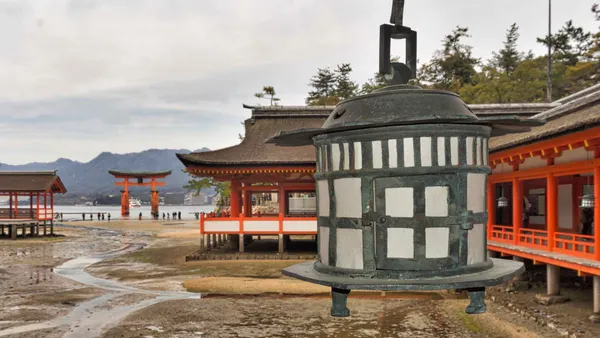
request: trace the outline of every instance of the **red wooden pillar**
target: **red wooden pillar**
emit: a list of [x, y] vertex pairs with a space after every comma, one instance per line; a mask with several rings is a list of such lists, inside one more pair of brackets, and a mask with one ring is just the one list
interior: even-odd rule
[[40, 218], [40, 195], [38, 192], [36, 195], [36, 205], [37, 207], [36, 212], [37, 216], [36, 219], [39, 220]]
[[129, 181], [128, 178], [125, 178], [124, 190], [120, 192], [122, 193], [121, 201], [121, 215], [124, 216], [129, 216], [129, 200], [128, 185]]
[[238, 181], [231, 180], [230, 191], [230, 214], [232, 218], [236, 218], [239, 217], [241, 208], [240, 193], [240, 185]]
[[53, 207], [54, 205], [53, 194], [51, 191], [50, 196], [50, 205], [52, 216], [53, 218], [54, 216], [54, 212]]
[[558, 189], [557, 178], [552, 174], [547, 175], [547, 205], [546, 209], [547, 220], [548, 246], [548, 251], [553, 251], [555, 240], [555, 233], [558, 227]]
[[13, 197], [12, 193], [9, 193], [9, 219], [10, 219], [14, 218], [13, 207]]
[[151, 215], [154, 217], [158, 216], [159, 210], [159, 203], [158, 192], [156, 189], [156, 178], [152, 178], [151, 185]]
[[487, 225], [487, 238], [491, 240], [492, 228], [495, 221], [496, 210], [495, 199], [495, 193], [494, 184], [488, 180], [487, 185], [487, 210], [488, 214]]
[[44, 196], [44, 219], [48, 218], [47, 217], [47, 194], [45, 191]]
[[278, 185], [278, 194], [279, 210], [279, 214], [281, 215], [285, 215], [286, 211], [286, 197], [283, 182], [279, 182]]
[[594, 228], [595, 234], [594, 232], [595, 240], [595, 256], [596, 260], [600, 260], [600, 166], [596, 166], [594, 169], [594, 195], [595, 199], [594, 212]]
[[513, 194], [512, 192], [513, 208], [513, 226], [514, 236], [513, 242], [516, 246], [519, 241], [519, 236], [520, 230], [522, 226], [523, 214], [522, 216], [523, 208], [522, 183], [518, 178], [513, 178], [512, 185]]
[[250, 186], [244, 186], [243, 192], [244, 196], [243, 202], [244, 206], [243, 205], [244, 215], [246, 217], [252, 217], [252, 193], [250, 189]]
[[31, 193], [29, 194], [30, 208], [30, 218], [33, 219], [33, 193]]

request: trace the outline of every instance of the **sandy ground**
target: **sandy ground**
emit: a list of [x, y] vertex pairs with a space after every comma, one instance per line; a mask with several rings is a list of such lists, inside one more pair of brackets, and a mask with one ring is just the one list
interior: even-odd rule
[[[560, 337], [556, 331], [521, 318], [497, 304], [488, 301], [488, 313], [477, 316], [464, 315], [467, 299], [450, 293], [408, 294], [389, 294], [384, 298], [371, 294], [353, 293], [349, 301], [351, 318], [333, 318], [329, 316], [330, 301], [325, 288], [282, 276], [280, 270], [299, 261], [207, 261], [185, 262], [185, 257], [198, 249], [199, 236], [194, 224], [165, 224], [161, 222], [118, 221], [114, 222], [71, 222], [67, 228], [57, 228], [65, 237], [0, 242], [0, 337], [3, 329], [68, 318], [81, 307], [88, 307], [86, 314], [93, 319], [119, 309], [123, 319], [114, 323], [101, 334], [105, 337], [410, 337]], [[152, 295], [137, 292], [113, 294], [102, 289], [78, 283], [53, 273], [53, 268], [69, 259], [117, 249], [132, 241], [148, 244], [147, 248], [104, 260], [84, 270], [97, 277], [107, 279], [142, 290], [195, 291], [206, 295], [199, 300], [188, 299], [168, 300], [157, 303]], [[580, 328], [580, 337], [598, 337], [597, 325], [586, 321], [591, 309], [576, 301], [578, 308], [573, 316], [568, 304], [544, 309], [550, 315], [557, 316], [570, 326]], [[68, 325], [13, 335], [17, 337], [67, 337], [79, 332]], [[530, 291], [517, 294], [496, 292], [496, 297], [512, 297], [526, 305], [535, 294]], [[577, 298], [591, 295], [575, 292]]]

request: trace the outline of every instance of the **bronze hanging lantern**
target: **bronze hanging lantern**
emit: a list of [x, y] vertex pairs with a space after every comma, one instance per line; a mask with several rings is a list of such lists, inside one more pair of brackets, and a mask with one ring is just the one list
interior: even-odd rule
[[[486, 225], [487, 221], [486, 202], [487, 175], [492, 171], [488, 165], [488, 141], [490, 136], [529, 130], [530, 126], [541, 125], [544, 121], [511, 117], [492, 117], [478, 118], [456, 94], [444, 91], [428, 90], [405, 84], [416, 75], [416, 32], [405, 26], [381, 25], [380, 73], [387, 73], [392, 85], [371, 93], [352, 98], [339, 103], [321, 128], [281, 132], [266, 141], [284, 146], [316, 145], [316, 171], [319, 261], [298, 264], [284, 269], [283, 274], [332, 288], [332, 316], [349, 316], [346, 301], [350, 290], [418, 290], [467, 289], [471, 301], [466, 313], [485, 313], [484, 287], [502, 284], [524, 270], [522, 262], [487, 258]], [[399, 63], [390, 64], [389, 40], [395, 38], [407, 39], [407, 65]], [[402, 6], [403, 1], [398, 1], [395, 6]], [[395, 13], [403, 12], [395, 7]]]
[[498, 208], [503, 208], [508, 207], [508, 199], [506, 197], [502, 196], [503, 197], [498, 198], [497, 203]]
[[594, 195], [588, 194], [586, 194], [582, 196], [580, 202], [580, 207], [583, 209], [593, 209], [595, 205], [595, 199]]

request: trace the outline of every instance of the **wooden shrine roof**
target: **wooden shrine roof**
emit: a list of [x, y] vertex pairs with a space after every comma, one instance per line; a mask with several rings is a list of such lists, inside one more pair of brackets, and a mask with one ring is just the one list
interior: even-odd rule
[[123, 171], [113, 170], [109, 170], [109, 174], [110, 174], [117, 177], [126, 177], [124, 176], [131, 177], [139, 178], [150, 177], [162, 177], [170, 175], [172, 172], [172, 170], [163, 171], [151, 172], [133, 172]]
[[509, 134], [497, 137], [491, 138], [489, 142], [489, 147], [491, 152], [503, 150], [525, 144], [543, 140], [556, 136], [600, 125], [600, 86], [597, 85], [581, 92], [571, 95], [572, 99], [566, 98], [558, 101], [561, 105], [539, 114], [535, 115], [536, 118], [543, 118], [547, 120], [546, 124], [542, 126], [534, 127], [528, 132], [513, 134]]
[[0, 192], [7, 192], [36, 193], [43, 192], [66, 193], [67, 191], [59, 176], [56, 174], [56, 170], [49, 170], [47, 171], [0, 171]]
[[191, 166], [217, 167], [222, 168], [228, 167], [269, 166], [296, 166], [307, 165], [314, 166], [316, 159], [314, 146], [292, 147], [283, 147], [265, 143], [266, 139], [283, 130], [291, 130], [301, 128], [312, 128], [321, 127], [331, 112], [332, 107], [304, 107], [279, 106], [275, 107], [252, 107], [252, 117], [245, 121], [245, 136], [241, 143], [234, 146], [213, 151], [187, 154], [176, 154], [186, 167]]

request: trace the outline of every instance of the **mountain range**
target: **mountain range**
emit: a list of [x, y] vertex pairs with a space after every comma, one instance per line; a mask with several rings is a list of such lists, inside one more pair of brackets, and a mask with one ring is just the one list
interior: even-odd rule
[[[165, 180], [167, 186], [159, 188], [161, 192], [184, 192], [183, 186], [189, 181], [190, 177], [187, 173], [183, 172], [184, 166], [176, 157], [175, 153], [189, 153], [193, 151], [185, 149], [150, 149], [141, 152], [122, 154], [116, 154], [108, 152], [103, 152], [89, 162], [84, 163], [64, 158], [60, 158], [54, 162], [44, 163], [35, 162], [22, 165], [12, 165], [0, 163], [0, 170], [6, 171], [13, 170], [56, 170], [68, 191], [69, 195], [91, 196], [118, 193], [121, 189], [114, 184], [115, 178], [107, 172], [111, 170], [146, 172], [172, 170], [171, 174]], [[147, 190], [149, 187], [132, 188], [132, 192]], [[201, 148], [193, 152], [209, 151], [209, 148]]]

